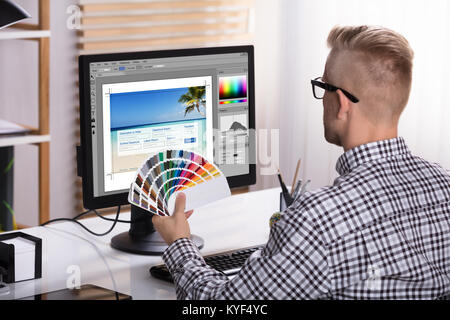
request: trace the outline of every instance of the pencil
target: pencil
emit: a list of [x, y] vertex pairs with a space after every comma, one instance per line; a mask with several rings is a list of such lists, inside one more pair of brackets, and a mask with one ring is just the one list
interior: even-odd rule
[[298, 160], [294, 176], [293, 181], [291, 185], [291, 196], [293, 196], [293, 192], [294, 192], [295, 185], [297, 178], [298, 173], [301, 162], [301, 158], [298, 159], [300, 160]]
[[282, 189], [282, 193], [285, 200], [286, 205], [287, 207], [291, 205], [293, 200], [288, 191], [286, 187], [282, 178], [280, 170], [278, 168], [278, 178]]

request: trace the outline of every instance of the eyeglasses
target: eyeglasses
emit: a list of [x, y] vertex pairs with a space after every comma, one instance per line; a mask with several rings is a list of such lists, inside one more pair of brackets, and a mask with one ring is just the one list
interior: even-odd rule
[[338, 90], [338, 89], [342, 91], [347, 98], [354, 103], [360, 102], [359, 101], [359, 99], [358, 99], [354, 96], [345, 90], [341, 88], [332, 85], [318, 80], [323, 78], [319, 77], [311, 81], [312, 87], [314, 97], [317, 99], [323, 99], [326, 90], [327, 91], [334, 92]]

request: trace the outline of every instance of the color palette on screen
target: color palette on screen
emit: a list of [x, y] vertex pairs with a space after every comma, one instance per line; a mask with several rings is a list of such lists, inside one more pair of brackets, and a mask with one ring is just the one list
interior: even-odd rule
[[209, 162], [203, 157], [193, 152], [182, 150], [165, 150], [149, 157], [137, 171], [129, 192], [128, 201], [132, 204], [142, 208], [154, 214], [165, 216], [172, 215], [174, 208], [176, 196], [180, 191], [186, 194], [186, 211], [223, 198], [231, 194], [226, 178], [217, 166]]
[[246, 75], [240, 75], [238, 76], [228, 76], [219, 78], [219, 100], [247, 98], [247, 79]]
[[247, 99], [240, 99], [236, 100], [229, 100], [219, 101], [219, 104], [223, 104], [238, 103], [247, 102]]

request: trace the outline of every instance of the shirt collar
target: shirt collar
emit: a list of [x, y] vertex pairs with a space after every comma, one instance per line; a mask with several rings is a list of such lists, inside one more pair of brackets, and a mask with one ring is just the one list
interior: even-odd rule
[[372, 142], [358, 146], [347, 151], [339, 157], [336, 166], [336, 171], [341, 175], [347, 174], [355, 168], [362, 164], [367, 162], [390, 157], [410, 152], [403, 138], [401, 136], [396, 138]]

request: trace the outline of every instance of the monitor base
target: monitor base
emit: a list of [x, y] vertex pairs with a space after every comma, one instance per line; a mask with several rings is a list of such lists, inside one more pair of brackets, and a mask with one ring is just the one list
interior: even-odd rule
[[[159, 234], [156, 231], [144, 237], [135, 238], [128, 233], [130, 232], [124, 232], [119, 234], [115, 236], [111, 239], [111, 246], [116, 249], [122, 251], [130, 253], [145, 255], [161, 255], [165, 250], [168, 246]], [[195, 235], [191, 235], [191, 239], [200, 250], [204, 244], [204, 240], [200, 237]]]
[[[161, 255], [168, 246], [159, 234], [154, 228], [152, 221], [152, 214], [145, 210], [131, 204], [131, 222], [129, 231], [118, 234], [111, 239], [111, 246], [118, 250], [130, 253], [145, 255]], [[191, 239], [200, 250], [204, 244], [204, 240], [200, 237], [195, 235], [191, 235]]]

